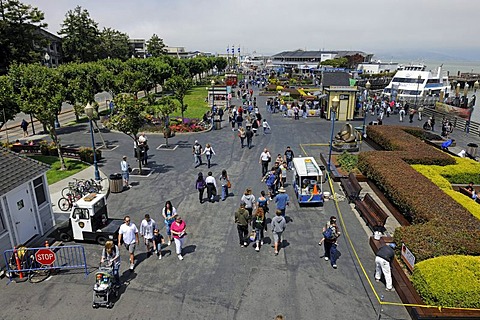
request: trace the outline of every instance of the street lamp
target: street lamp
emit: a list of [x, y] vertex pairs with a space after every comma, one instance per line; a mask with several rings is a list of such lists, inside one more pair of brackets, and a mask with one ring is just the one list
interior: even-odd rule
[[456, 97], [459, 97], [460, 93], [460, 84], [459, 82], [456, 86]]
[[419, 86], [422, 80], [421, 75], [418, 75], [417, 82], [417, 88], [415, 97], [415, 101], [414, 106], [415, 104], [415, 109], [419, 109], [417, 107], [417, 101], [419, 93]]
[[94, 115], [94, 108], [89, 104], [91, 103], [87, 103], [87, 105], [84, 109], [84, 111], [87, 116], [89, 120], [91, 137], [92, 143], [93, 154], [94, 164], [94, 169], [95, 179], [96, 181], [100, 181], [100, 176], [98, 168], [97, 160], [96, 155], [95, 143], [94, 139], [93, 130], [92, 119]]
[[468, 93], [469, 85], [466, 81], [464, 87], [464, 96], [467, 97]]
[[50, 67], [50, 58], [51, 58], [49, 54], [48, 53], [47, 51], [44, 56], [46, 66], [49, 67]]
[[475, 94], [478, 88], [479, 90], [480, 84], [478, 80], [477, 79], [474, 84], [474, 92]]
[[369, 92], [369, 91], [371, 87], [371, 84], [368, 80], [367, 83], [365, 85], [367, 93], [366, 95], [364, 104], [363, 109], [364, 116], [363, 119], [363, 125], [362, 130], [363, 138], [367, 137], [366, 136], [366, 121], [367, 111], [366, 107], [368, 107], [368, 105], [366, 106], [364, 105], [368, 102]]
[[212, 92], [212, 111], [213, 113], [215, 102], [215, 80], [211, 80]]
[[330, 112], [331, 124], [331, 133], [329, 150], [328, 163], [328, 172], [331, 173], [331, 157], [333, 144], [334, 130], [335, 121], [337, 110], [338, 106], [339, 108], [340, 101], [338, 96], [334, 96], [334, 97], [331, 102]]

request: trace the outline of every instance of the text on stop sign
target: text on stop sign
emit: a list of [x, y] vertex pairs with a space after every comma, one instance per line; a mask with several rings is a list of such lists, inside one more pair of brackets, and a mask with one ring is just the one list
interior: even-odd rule
[[53, 260], [54, 258], [54, 254], [52, 253], [48, 253], [44, 254], [38, 254], [37, 256], [37, 260], [42, 261], [46, 261]]

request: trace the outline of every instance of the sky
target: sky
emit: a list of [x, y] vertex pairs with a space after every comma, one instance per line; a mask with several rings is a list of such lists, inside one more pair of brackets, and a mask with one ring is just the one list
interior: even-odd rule
[[463, 60], [480, 61], [480, 49], [479, 24], [480, 0], [329, 0], [187, 0], [20, 0], [24, 3], [37, 7], [45, 13], [45, 22], [49, 25], [47, 29], [55, 33], [59, 31], [67, 11], [72, 10], [78, 5], [89, 11], [91, 18], [97, 22], [100, 28], [109, 27], [128, 34], [130, 38], [142, 38], [147, 40], [155, 33], [169, 46], [183, 46], [188, 51], [201, 51], [226, 54], [227, 47], [240, 46], [243, 53], [273, 54], [291, 50], [355, 50], [392, 57], [399, 53], [419, 57], [431, 54]]

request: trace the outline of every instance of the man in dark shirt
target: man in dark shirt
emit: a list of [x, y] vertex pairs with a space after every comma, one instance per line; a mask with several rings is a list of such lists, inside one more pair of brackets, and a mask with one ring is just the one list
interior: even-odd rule
[[235, 222], [237, 225], [237, 229], [239, 237], [240, 246], [242, 247], [246, 247], [248, 245], [247, 241], [248, 235], [248, 225], [250, 218], [249, 212], [245, 209], [245, 203], [241, 201], [240, 207], [235, 213]]
[[292, 169], [292, 164], [294, 156], [294, 154], [290, 147], [291, 146], [287, 146], [287, 148], [284, 154], [285, 156], [285, 160], [287, 164], [287, 169], [290, 170]]
[[247, 128], [246, 132], [245, 135], [246, 133], [247, 145], [250, 150], [252, 147], [252, 141], [254, 133], [253, 132], [251, 129], [252, 127], [250, 126], [245, 127]]
[[389, 243], [389, 244], [382, 246], [378, 251], [376, 255], [375, 262], [376, 267], [375, 274], [375, 281], [379, 282], [382, 274], [384, 275], [386, 284], [386, 291], [395, 291], [392, 285], [391, 264], [395, 255], [395, 251], [394, 250], [396, 246], [395, 243]]

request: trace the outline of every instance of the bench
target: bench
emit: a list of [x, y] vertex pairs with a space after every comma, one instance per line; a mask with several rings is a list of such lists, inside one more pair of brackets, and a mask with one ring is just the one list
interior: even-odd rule
[[369, 227], [374, 231], [384, 231], [386, 221], [388, 217], [387, 213], [380, 207], [370, 195], [368, 192], [362, 200], [358, 199], [355, 200], [355, 209], [359, 212], [360, 216], [364, 219]]
[[[480, 203], [480, 199], [477, 197], [474, 199], [472, 197], [472, 193], [469, 191], [464, 187], [460, 187], [459, 186], [458, 191], [461, 193], [467, 196], [473, 200], [474, 200], [476, 201], [474, 202]], [[478, 194], [478, 191], [476, 191], [477, 196]]]
[[345, 178], [341, 178], [341, 185], [350, 203], [358, 199], [362, 188], [353, 172], [352, 172]]

